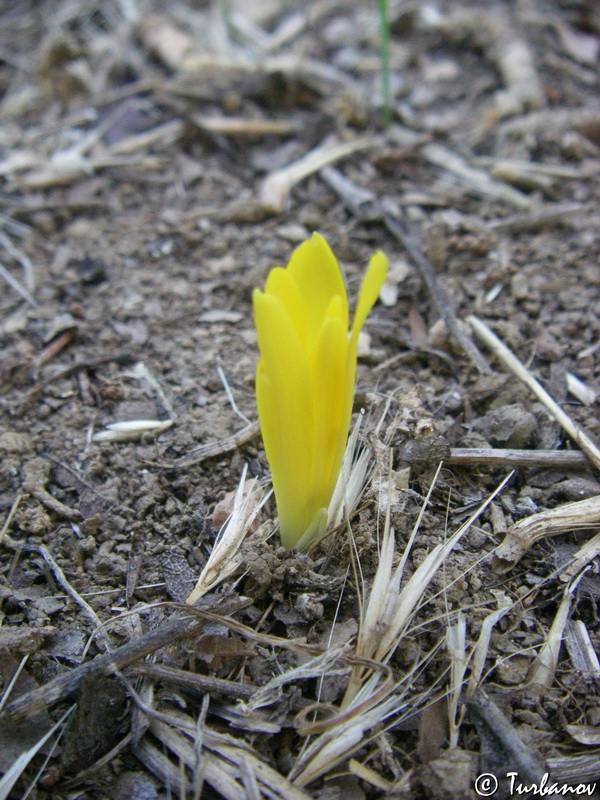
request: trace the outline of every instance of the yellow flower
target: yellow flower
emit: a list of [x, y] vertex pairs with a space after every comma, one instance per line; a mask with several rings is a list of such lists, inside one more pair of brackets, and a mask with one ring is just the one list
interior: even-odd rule
[[328, 508], [339, 474], [349, 429], [353, 401], [359, 333], [378, 295], [387, 271], [387, 257], [380, 251], [373, 255], [361, 287], [352, 326], [348, 334], [348, 299], [343, 279], [337, 260], [323, 237], [317, 232], [295, 250], [286, 269], [277, 266], [270, 271], [264, 291], [256, 289], [252, 295], [260, 355], [256, 377], [257, 406], [265, 449], [271, 468], [282, 542], [285, 547], [304, 547], [325, 529]]

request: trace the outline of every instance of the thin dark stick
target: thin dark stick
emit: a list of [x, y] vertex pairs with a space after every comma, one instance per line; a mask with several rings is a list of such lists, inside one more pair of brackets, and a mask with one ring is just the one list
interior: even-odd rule
[[453, 310], [454, 303], [449, 293], [438, 281], [433, 267], [422, 251], [417, 247], [412, 238], [397, 219], [386, 213], [383, 219], [387, 229], [404, 247], [419, 270], [427, 286], [433, 302], [446, 324], [449, 330], [476, 366], [480, 373], [490, 373], [491, 370], [487, 362], [475, 344], [462, 331]]
[[91, 661], [77, 667], [66, 674], [58, 676], [46, 684], [29, 692], [13, 701], [8, 703], [2, 715], [14, 722], [23, 721], [76, 691], [83, 679], [113, 674], [117, 670], [121, 669], [165, 646], [172, 644], [178, 640], [199, 634], [205, 624], [205, 620], [178, 615], [159, 627], [112, 651], [97, 656]]
[[128, 672], [173, 684], [201, 693], [214, 692], [241, 699], [248, 699], [256, 692], [255, 687], [211, 676], [194, 673], [159, 664], [143, 662], [128, 667]]
[[254, 421], [249, 424], [236, 433], [222, 440], [206, 444], [199, 447], [170, 464], [160, 466], [166, 469], [181, 469], [186, 468], [235, 449], [241, 446], [255, 437], [260, 433], [260, 429], [258, 421]]
[[383, 223], [392, 236], [401, 243], [420, 272], [426, 284], [433, 302], [448, 328], [465, 352], [472, 360], [481, 373], [487, 373], [491, 371], [487, 362], [475, 344], [463, 332], [453, 311], [454, 303], [450, 294], [438, 281], [432, 265], [397, 218], [387, 211], [371, 191], [356, 186], [337, 170], [331, 167], [327, 167], [320, 170], [321, 177], [339, 197], [343, 204], [360, 220], [373, 222], [377, 220]]

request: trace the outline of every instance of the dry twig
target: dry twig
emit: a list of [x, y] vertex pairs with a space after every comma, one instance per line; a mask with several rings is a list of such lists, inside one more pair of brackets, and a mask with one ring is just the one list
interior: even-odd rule
[[260, 432], [259, 421], [254, 421], [236, 433], [220, 441], [206, 444], [194, 449], [171, 464], [165, 465], [166, 469], [186, 469], [191, 466], [201, 463], [205, 460], [215, 457], [234, 450], [258, 436]]
[[451, 448], [449, 455], [444, 458], [444, 463], [465, 466], [509, 466], [530, 468], [534, 467], [584, 469], [589, 466], [588, 460], [585, 454], [579, 451], [553, 450], [525, 450], [494, 448]]
[[484, 323], [472, 314], [468, 320], [479, 337], [492, 349], [495, 354], [536, 396], [546, 407], [563, 428], [570, 435], [586, 454], [592, 463], [600, 470], [600, 450], [587, 433], [573, 421], [555, 401], [519, 360]]
[[[542, 538], [576, 530], [588, 529], [600, 525], [600, 495], [579, 501], [562, 505], [553, 509], [543, 511], [518, 521], [509, 528], [503, 541], [496, 549], [494, 555], [493, 566], [494, 570], [500, 573], [508, 572], [520, 559], [527, 550], [537, 541]], [[596, 536], [592, 541], [599, 540], [600, 536]]]
[[299, 160], [271, 173], [265, 178], [260, 191], [260, 198], [262, 205], [273, 212], [278, 213], [283, 210], [292, 187], [301, 180], [329, 165], [356, 152], [373, 147], [376, 141], [373, 137], [365, 137], [344, 142], [331, 144], [325, 143], [313, 149]]

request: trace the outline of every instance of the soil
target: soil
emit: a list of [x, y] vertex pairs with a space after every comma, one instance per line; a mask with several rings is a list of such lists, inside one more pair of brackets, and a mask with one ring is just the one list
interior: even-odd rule
[[[545, 770], [572, 785], [599, 782], [600, 681], [597, 562], [585, 562], [585, 582], [563, 580], [570, 558], [598, 529], [598, 514], [551, 538], [543, 536], [503, 570], [494, 569], [493, 553], [513, 523], [562, 504], [600, 496], [599, 461], [566, 465], [551, 456], [579, 449], [548, 409], [472, 332], [469, 314], [483, 319], [592, 441], [600, 439], [599, 83], [600, 13], [594, 1], [390, 3], [390, 123], [382, 101], [380, 32], [376, 3], [322, 1], [245, 3], [4, 0], [0, 12], [1, 329], [0, 517], [0, 681], [6, 696], [0, 727], [0, 772], [8, 772], [75, 703], [76, 709], [18, 771], [19, 779], [1, 797], [64, 798], [271, 797], [293, 798], [472, 797], [478, 773], [507, 774], [520, 751], [523, 782], [534, 783]], [[388, 281], [368, 321], [357, 376], [356, 409], [367, 410], [362, 436], [379, 464], [350, 523], [303, 555], [279, 547], [272, 499], [243, 545], [237, 568], [203, 597], [190, 629], [122, 663], [121, 677], [93, 672], [15, 723], [9, 703], [66, 675], [171, 624], [206, 563], [243, 469], [268, 486], [269, 469], [257, 431], [254, 380], [257, 352], [251, 292], [316, 229], [328, 239], [344, 271], [352, 304], [371, 253], [382, 248], [391, 260]], [[388, 663], [377, 666], [403, 694], [402, 706], [359, 729], [353, 749], [336, 757], [333, 722], [326, 766], [312, 779], [298, 777], [319, 734], [313, 720], [335, 719], [347, 687], [362, 606], [374, 583], [389, 496], [397, 565], [444, 458], [406, 563], [409, 577], [438, 544], [446, 542], [508, 476], [506, 485], [466, 531], [430, 582]], [[313, 169], [274, 198], [264, 179], [314, 150], [352, 142], [355, 150], [329, 163], [336, 173]], [[546, 465], [522, 466], [516, 453], [503, 464], [455, 462], [456, 448], [546, 451]], [[230, 682], [196, 689], [142, 670], [145, 663]], [[203, 774], [169, 736], [189, 737], [188, 721], [197, 726], [196, 746], [207, 753]], [[561, 651], [542, 649], [569, 600]], [[499, 608], [478, 674], [471, 654]], [[287, 674], [263, 706], [249, 708], [260, 687]], [[154, 420], [116, 440], [107, 424]], [[551, 664], [540, 684], [540, 652]], [[588, 642], [588, 660], [578, 655], [577, 641]], [[391, 448], [394, 485], [386, 471]]]

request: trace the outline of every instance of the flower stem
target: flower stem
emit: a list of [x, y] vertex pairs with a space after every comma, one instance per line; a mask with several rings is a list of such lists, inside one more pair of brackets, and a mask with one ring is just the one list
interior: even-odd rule
[[380, 21], [380, 59], [381, 81], [383, 105], [383, 119], [385, 127], [389, 126], [392, 114], [391, 101], [390, 69], [389, 64], [389, 33], [388, 0], [378, 0]]

